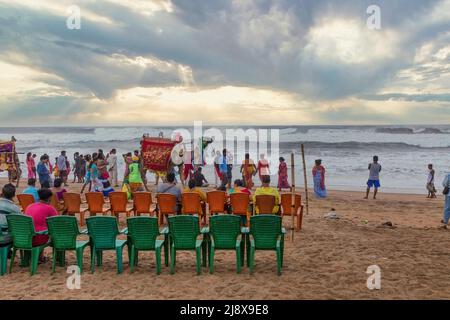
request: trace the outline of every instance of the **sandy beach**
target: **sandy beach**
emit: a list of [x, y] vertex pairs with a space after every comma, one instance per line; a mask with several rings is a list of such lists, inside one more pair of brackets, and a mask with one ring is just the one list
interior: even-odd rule
[[[439, 229], [443, 198], [430, 200], [421, 195], [393, 194], [380, 194], [377, 200], [364, 200], [362, 192], [331, 191], [328, 198], [324, 200], [311, 199], [309, 216], [305, 214], [302, 231], [295, 233], [294, 242], [288, 237], [285, 246], [285, 263], [282, 276], [276, 276], [275, 254], [271, 252], [257, 252], [255, 274], [250, 276], [246, 266], [240, 275], [235, 272], [233, 252], [216, 252], [215, 274], [211, 275], [205, 267], [200, 276], [195, 276], [195, 261], [193, 253], [179, 253], [175, 275], [170, 275], [168, 268], [164, 267], [161, 275], [156, 276], [154, 254], [141, 252], [139, 265], [133, 274], [129, 273], [128, 260], [124, 252], [124, 274], [117, 275], [114, 254], [110, 252], [104, 254], [104, 265], [93, 274], [89, 273], [89, 252], [85, 251], [84, 266], [85, 270], [81, 279], [81, 290], [69, 290], [66, 286], [67, 273], [65, 268], [58, 267], [56, 273], [51, 276], [51, 262], [39, 265], [37, 274], [31, 278], [27, 268], [20, 268], [16, 261], [13, 272], [0, 278], [0, 299], [446, 299], [450, 298], [450, 262], [449, 231]], [[375, 264], [381, 268], [381, 290], [368, 290], [366, 286], [367, 277], [366, 268]], [[322, 216], [334, 207], [340, 220], [326, 220]], [[68, 253], [68, 265], [75, 264], [75, 256]], [[381, 227], [382, 222], [391, 221], [395, 228]], [[69, 190], [79, 190], [80, 184], [71, 184]], [[290, 217], [284, 219], [284, 226], [290, 226]], [[121, 225], [125, 227], [124, 218], [120, 218]], [[46, 249], [49, 256], [51, 249]]]

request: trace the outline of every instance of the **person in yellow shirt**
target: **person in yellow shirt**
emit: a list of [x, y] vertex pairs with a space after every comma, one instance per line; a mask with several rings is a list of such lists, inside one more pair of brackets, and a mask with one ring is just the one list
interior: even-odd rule
[[[257, 188], [253, 196], [253, 203], [255, 206], [256, 200], [256, 196], [261, 195], [271, 195], [275, 196], [275, 205], [272, 213], [276, 215], [279, 211], [280, 197], [278, 190], [275, 188], [270, 186], [270, 176], [262, 176], [262, 186]], [[256, 208], [256, 214], [258, 214], [258, 208]]]
[[201, 213], [202, 215], [204, 211], [205, 213], [205, 204], [207, 199], [206, 195], [200, 188], [195, 186], [195, 180], [191, 179], [188, 183], [188, 187], [183, 190], [183, 193], [188, 192], [194, 192], [198, 194], [199, 194], [201, 201], [201, 207], [202, 211]]

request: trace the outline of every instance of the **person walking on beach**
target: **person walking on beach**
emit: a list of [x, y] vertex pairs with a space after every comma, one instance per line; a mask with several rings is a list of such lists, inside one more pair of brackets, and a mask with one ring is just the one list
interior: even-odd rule
[[98, 177], [98, 171], [96, 163], [97, 163], [97, 153], [93, 153], [92, 156], [88, 155], [86, 157], [86, 161], [88, 161], [87, 171], [86, 174], [85, 181], [80, 193], [82, 194], [87, 185], [89, 185], [89, 191], [91, 191], [92, 186], [92, 182], [96, 182], [95, 181]]
[[270, 166], [268, 160], [266, 159], [264, 154], [261, 154], [260, 157], [260, 161], [259, 159], [257, 169], [259, 176], [259, 178], [261, 182], [262, 183], [264, 175], [265, 176], [270, 176]]
[[31, 152], [29, 152], [27, 153], [26, 162], [28, 173], [28, 179], [32, 178], [36, 178], [36, 167], [34, 158]]
[[[216, 176], [221, 182], [223, 178], [221, 171], [220, 173], [220, 164], [221, 154], [219, 150], [217, 150], [216, 153], [216, 155], [214, 159], [214, 165]], [[217, 185], [217, 178], [216, 180], [216, 187]]]
[[223, 149], [222, 155], [220, 159], [220, 163], [219, 166], [220, 172], [222, 175], [222, 179], [220, 188], [222, 189], [224, 188], [228, 188], [228, 190], [231, 186], [232, 172], [232, 164], [228, 162], [230, 162], [230, 158], [228, 155], [227, 149]]
[[75, 183], [77, 181], [78, 183], [82, 182], [80, 180], [80, 161], [81, 161], [79, 152], [75, 152], [74, 154], [74, 158], [73, 171], [74, 175], [73, 182], [71, 183]]
[[450, 217], [450, 190], [449, 192], [450, 186], [450, 173], [448, 173], [444, 179], [444, 180], [442, 184], [444, 188], [443, 192], [445, 199], [444, 205], [443, 220], [441, 220], [441, 223], [443, 223], [443, 228], [447, 229]]
[[37, 166], [37, 173], [39, 177], [39, 181], [41, 185], [41, 188], [44, 183], [48, 183], [50, 186], [51, 182], [50, 171], [49, 172], [48, 165], [49, 157], [46, 155], [42, 155], [44, 156], [41, 156], [39, 164]]
[[432, 164], [429, 164], [428, 167], [429, 173], [428, 171], [427, 185], [427, 189], [428, 193], [427, 198], [436, 198], [436, 191], [434, 183], [435, 175], [435, 171]]
[[279, 160], [280, 164], [279, 163], [278, 178], [278, 190], [280, 191], [283, 189], [291, 189], [291, 187], [288, 181], [288, 172], [287, 165], [284, 158], [280, 156]]
[[253, 175], [255, 174], [257, 169], [253, 161], [250, 157], [249, 153], [245, 153], [245, 158], [241, 166], [240, 171], [242, 174], [243, 180], [246, 188], [251, 189], [253, 189], [252, 188], [254, 184], [252, 180]]
[[322, 161], [321, 159], [317, 159], [316, 161], [315, 159], [315, 165], [312, 170], [314, 186], [314, 190], [316, 197], [321, 198], [325, 198], [327, 195], [327, 191], [325, 185], [325, 168], [321, 165]]
[[118, 174], [117, 161], [117, 157], [116, 153], [117, 153], [116, 149], [112, 149], [108, 155], [107, 156], [107, 162], [109, 163], [109, 167], [108, 172], [109, 172], [111, 185], [116, 188], [117, 187], [119, 187], [118, 182]]
[[66, 151], [61, 151], [61, 152], [60, 156], [56, 159], [57, 161], [56, 166], [57, 164], [59, 174], [59, 178], [61, 178], [64, 184], [64, 186], [68, 186], [67, 181], [67, 162]]
[[363, 199], [368, 199], [371, 187], [374, 187], [374, 192], [373, 199], [376, 199], [377, 191], [378, 193], [378, 188], [380, 187], [379, 174], [382, 168], [380, 164], [378, 162], [378, 156], [373, 156], [373, 162], [369, 164], [368, 168], [369, 172], [369, 178], [367, 182], [367, 186], [366, 195]]

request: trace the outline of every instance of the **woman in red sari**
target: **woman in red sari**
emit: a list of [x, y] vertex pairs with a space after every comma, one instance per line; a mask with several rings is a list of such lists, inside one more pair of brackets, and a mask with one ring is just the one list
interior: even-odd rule
[[249, 154], [247, 153], [246, 152], [245, 157], [240, 170], [242, 174], [245, 185], [246, 188], [250, 189], [252, 188], [254, 184], [252, 180], [254, 173], [256, 173], [256, 167], [253, 161], [249, 158]]
[[278, 187], [279, 191], [286, 188], [287, 189], [291, 189], [291, 187], [288, 181], [288, 173], [287, 165], [284, 158], [280, 156], [279, 161], [280, 161], [278, 173]]

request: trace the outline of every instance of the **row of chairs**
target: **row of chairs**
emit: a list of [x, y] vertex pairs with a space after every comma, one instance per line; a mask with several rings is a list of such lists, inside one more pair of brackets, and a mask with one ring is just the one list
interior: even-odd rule
[[[157, 194], [155, 204], [151, 192], [139, 192], [133, 193], [133, 204], [131, 208], [128, 205], [127, 193], [121, 192], [111, 192], [109, 195], [109, 207], [105, 209], [105, 200], [102, 193], [94, 192], [86, 193], [86, 197], [87, 209], [81, 209], [83, 202], [79, 193], [63, 193], [64, 203], [60, 204], [54, 195], [52, 199], [52, 204], [57, 210], [62, 211], [70, 215], [74, 215], [79, 214], [81, 227], [85, 224], [85, 216], [87, 212], [91, 217], [99, 214], [103, 215], [109, 212], [118, 218], [121, 213], [125, 213], [127, 218], [131, 215], [139, 216], [142, 214], [148, 214], [152, 217], [157, 210], [160, 227], [164, 224], [164, 217], [175, 214], [174, 210], [177, 206], [177, 200], [175, 196], [171, 194]], [[235, 193], [230, 195], [230, 199], [229, 203], [232, 209], [233, 214], [241, 216], [245, 218], [247, 228], [249, 225], [250, 217], [258, 207], [259, 213], [264, 213], [271, 214], [275, 205], [275, 197], [270, 195], [257, 195], [253, 211], [249, 209], [251, 201], [250, 196], [244, 193]], [[182, 214], [196, 214], [202, 216], [203, 224], [206, 224], [206, 212], [202, 208], [200, 196], [194, 192], [187, 192], [182, 194]], [[207, 201], [210, 215], [224, 213], [225, 205], [227, 202], [227, 193], [223, 191], [207, 191]], [[295, 194], [294, 214], [296, 219], [296, 231], [301, 229], [303, 213], [303, 207], [300, 194]], [[282, 215], [291, 215], [292, 203], [292, 193], [285, 193], [281, 195], [280, 207]], [[17, 198], [24, 212], [30, 204], [34, 203], [34, 199], [31, 195], [21, 194]]]
[[[35, 232], [33, 221], [31, 217], [23, 215], [7, 215], [8, 228], [13, 239], [13, 244], [2, 248], [2, 258], [0, 262], [1, 271], [6, 269], [8, 251], [12, 249], [12, 253], [9, 270], [11, 274], [17, 250], [21, 253], [21, 266], [30, 266], [31, 275], [36, 274], [39, 254], [48, 246], [52, 246], [52, 272], [54, 274], [57, 262], [62, 268], [66, 263], [65, 255], [66, 251], [75, 251], [78, 266], [81, 273], [83, 269], [83, 252], [86, 247], [90, 246], [91, 262], [91, 273], [95, 272], [95, 266], [102, 266], [103, 252], [111, 250], [116, 251], [117, 269], [119, 274], [123, 272], [122, 254], [124, 246], [128, 246], [128, 253], [130, 272], [134, 271], [135, 266], [138, 262], [138, 251], [154, 251], [156, 260], [156, 273], [161, 274], [161, 251], [164, 250], [164, 258], [165, 266], [169, 266], [170, 255], [170, 274], [175, 273], [176, 253], [181, 250], [191, 250], [196, 252], [196, 268], [197, 274], [201, 274], [201, 266], [206, 267], [208, 262], [210, 273], [214, 273], [214, 255], [216, 250], [234, 250], [236, 254], [236, 263], [237, 273], [240, 273], [244, 262], [245, 251], [247, 251], [247, 265], [252, 274], [254, 269], [255, 250], [275, 250], [277, 259], [277, 272], [280, 276], [283, 263], [284, 239], [285, 230], [282, 226], [282, 217], [275, 215], [259, 215], [250, 217], [250, 227], [241, 227], [241, 218], [234, 215], [217, 215], [210, 217], [209, 227], [199, 228], [199, 217], [187, 215], [168, 216], [168, 227], [160, 228], [156, 217], [131, 217], [127, 219], [127, 228], [119, 230], [117, 219], [109, 216], [94, 216], [86, 219], [87, 229], [80, 231], [76, 218], [72, 216], [56, 216], [47, 218], [48, 231]], [[48, 243], [38, 246], [33, 246], [33, 237], [39, 234], [48, 234], [50, 239]], [[87, 235], [90, 240], [78, 240], [79, 235]], [[117, 239], [120, 234], [126, 235], [126, 239]]]

